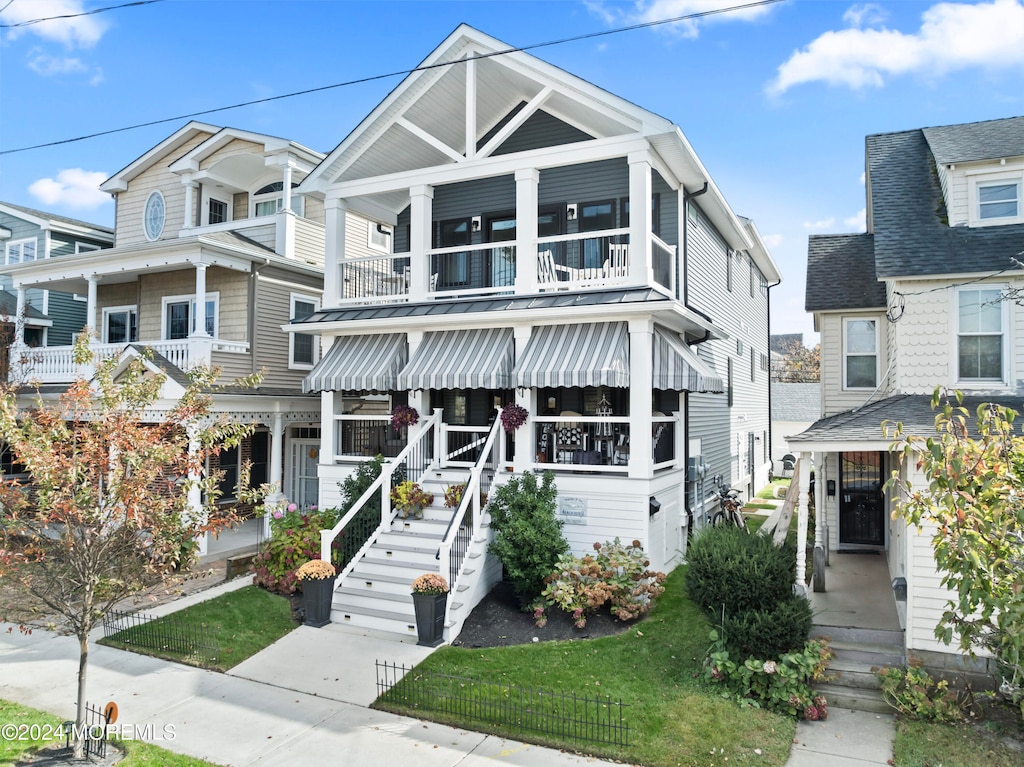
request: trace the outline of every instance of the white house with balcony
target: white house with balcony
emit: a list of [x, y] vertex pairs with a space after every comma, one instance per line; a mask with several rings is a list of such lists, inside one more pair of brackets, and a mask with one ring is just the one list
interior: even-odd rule
[[[326, 504], [337, 498], [337, 482], [370, 454], [388, 456], [387, 472], [426, 483], [438, 496], [448, 483], [470, 482], [458, 510], [433, 508], [423, 522], [396, 520], [382, 479], [380, 514], [357, 504], [335, 530], [324, 532], [325, 557], [343, 530], [345, 568], [338, 582], [334, 619], [403, 632], [413, 629], [408, 583], [424, 569], [438, 569], [455, 584], [448, 617], [450, 639], [498, 573], [485, 552], [487, 531], [479, 494], [516, 472], [554, 470], [565, 534], [577, 552], [614, 537], [640, 540], [656, 568], [668, 570], [682, 561], [689, 521], [701, 522], [714, 473], [748, 493], [768, 479], [768, 289], [780, 276], [753, 223], [735, 214], [676, 124], [463, 24], [444, 41], [305, 178], [298, 191], [325, 207], [326, 265], [322, 308], [289, 329], [320, 336], [324, 355], [304, 386], [321, 395], [320, 497]], [[421, 422], [396, 431], [387, 418], [350, 412], [349, 403], [366, 394], [417, 409]], [[377, 223], [380, 251], [369, 257], [347, 223], [352, 212]], [[515, 403], [529, 412], [527, 424], [510, 435], [501, 430], [496, 408]]]
[[[893, 595], [867, 613], [865, 620], [890, 620], [898, 631], [905, 651], [934, 666], [962, 669], [962, 655], [937, 640], [934, 633], [950, 593], [941, 585], [931, 546], [933, 529], [913, 530], [890, 514], [899, 498], [884, 485], [894, 470], [916, 487], [928, 485], [911, 461], [900, 465], [882, 428], [883, 420], [903, 424], [905, 434], [926, 437], [935, 434], [931, 397], [937, 386], [964, 392], [968, 432], [977, 437], [974, 415], [981, 402], [996, 402], [1024, 413], [1024, 310], [1014, 298], [1024, 286], [1021, 252], [1024, 247], [1024, 116], [874, 135], [866, 138], [867, 233], [813, 236], [809, 240], [806, 305], [821, 336], [821, 420], [786, 440], [803, 464], [813, 457], [817, 516], [814, 545], [831, 564], [818, 570], [815, 589], [856, 594], [874, 561], [893, 585]], [[801, 472], [800, 532], [805, 535], [808, 509], [807, 472]], [[841, 626], [849, 615], [819, 615], [817, 621]], [[856, 561], [857, 568], [835, 568], [836, 559]], [[799, 557], [798, 580], [803, 577], [803, 557]]]
[[[8, 263], [4, 270], [24, 307], [26, 295], [40, 289], [75, 294], [83, 298], [85, 325], [93, 334], [92, 351], [101, 358], [136, 353], [146, 346], [155, 352], [150, 365], [167, 373], [166, 395], [171, 398], [179, 391], [185, 371], [199, 362], [219, 366], [225, 387], [214, 396], [214, 410], [241, 421], [258, 423], [257, 432], [237, 449], [221, 452], [217, 468], [224, 470], [224, 502], [232, 502], [240, 465], [251, 459], [254, 483], [272, 482], [291, 500], [305, 507], [317, 503], [320, 402], [302, 392], [302, 381], [319, 359], [319, 340], [311, 335], [285, 333], [280, 326], [321, 308], [325, 243], [323, 203], [297, 194], [296, 187], [325, 156], [293, 141], [191, 121], [104, 182], [101, 188], [114, 196], [117, 205], [113, 247]], [[19, 326], [12, 350], [11, 380], [38, 383], [44, 395], [56, 395], [81, 372], [74, 362], [70, 343], [25, 351], [24, 326]], [[231, 385], [231, 380], [263, 371], [262, 384], [253, 390]], [[373, 237], [366, 221], [351, 219], [350, 226], [363, 232], [365, 254]]]

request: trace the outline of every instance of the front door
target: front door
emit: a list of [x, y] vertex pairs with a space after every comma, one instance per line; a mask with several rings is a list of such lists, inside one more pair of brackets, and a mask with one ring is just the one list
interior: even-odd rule
[[500, 246], [491, 249], [490, 255], [491, 287], [510, 286], [515, 283], [515, 259], [516, 221], [514, 213], [510, 215], [490, 218], [487, 225], [488, 242], [511, 242], [512, 245]]
[[883, 546], [885, 542], [885, 507], [882, 489], [883, 479], [883, 453], [874, 451], [840, 453], [840, 464], [839, 543], [849, 545]]
[[319, 440], [297, 439], [292, 439], [290, 443], [291, 459], [290, 463], [291, 471], [289, 499], [301, 508], [308, 508], [318, 503], [318, 486]]

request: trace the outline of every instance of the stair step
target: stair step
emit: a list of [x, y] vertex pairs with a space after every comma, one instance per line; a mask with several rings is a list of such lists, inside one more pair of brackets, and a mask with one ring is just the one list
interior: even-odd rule
[[418, 554], [435, 556], [438, 550], [437, 546], [424, 546], [407, 543], [379, 542], [370, 547], [370, 551], [375, 553], [387, 555], [389, 554], [393, 555], [397, 553], [408, 554]]
[[876, 690], [880, 689], [881, 685], [875, 673], [872, 669], [878, 666], [855, 662], [845, 661], [836, 658], [830, 664], [828, 672], [834, 678], [829, 682], [834, 686], [847, 688], [868, 689]]
[[362, 589], [351, 587], [344, 587], [335, 591], [335, 600], [339, 600], [339, 594], [342, 602], [348, 604], [350, 598], [356, 600], [361, 599], [382, 602], [392, 602], [398, 604], [412, 604], [411, 593], [407, 590], [405, 594], [395, 593], [391, 593], [380, 591], [370, 591], [364, 588]]
[[[381, 573], [374, 573], [365, 571], [357, 567], [346, 576], [346, 583], [351, 580], [355, 584], [361, 584], [369, 588], [373, 588], [373, 585], [379, 585], [383, 584], [404, 586], [408, 589], [411, 585], [411, 581], [403, 575], [397, 575]], [[367, 586], [367, 581], [371, 584]]]
[[824, 695], [830, 707], [862, 711], [883, 714], [890, 714], [894, 711], [884, 700], [879, 692], [875, 690], [843, 687], [833, 684], [814, 685], [816, 693]]
[[[413, 562], [405, 561], [399, 558], [394, 558], [371, 556], [364, 556], [361, 562], [361, 566], [374, 566], [386, 568], [385, 573], [391, 572], [396, 568], [401, 568], [406, 571], [414, 571], [418, 574], [424, 572], [424, 565], [419, 562]], [[409, 579], [410, 584], [415, 576]]]
[[816, 637], [825, 636], [830, 637], [833, 643], [842, 642], [862, 643], [878, 645], [895, 646], [902, 649], [905, 645], [905, 632], [901, 630], [869, 629], [853, 627], [816, 625], [812, 627], [811, 636]]
[[851, 663], [858, 663], [868, 667], [875, 666], [905, 666], [905, 658], [901, 648], [888, 645], [878, 645], [844, 642], [833, 642], [829, 644], [835, 653], [836, 660]]

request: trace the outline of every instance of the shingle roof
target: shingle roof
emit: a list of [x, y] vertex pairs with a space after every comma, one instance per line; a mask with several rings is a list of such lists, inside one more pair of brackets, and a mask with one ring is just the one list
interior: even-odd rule
[[938, 164], [949, 164], [1024, 156], [1024, 116], [940, 127], [923, 128], [923, 133]]
[[8, 202], [0, 202], [3, 205], [35, 217], [57, 221], [76, 226], [95, 229], [113, 235], [114, 231], [112, 228], [76, 219], [34, 209]]
[[818, 421], [821, 413], [821, 383], [770, 383], [771, 421], [777, 421], [803, 423]]
[[[859, 409], [847, 411], [821, 419], [799, 435], [787, 436], [787, 441], [793, 444], [822, 441], [863, 442], [877, 442], [886, 438], [882, 429], [883, 420], [902, 423], [904, 434], [926, 437], [935, 434], [935, 412], [931, 405], [931, 395], [899, 395], [870, 403]], [[994, 402], [1013, 409], [1019, 413], [1024, 413], [1024, 398], [999, 396], [995, 397], [973, 396], [963, 398], [963, 405], [968, 411], [967, 427], [969, 436], [978, 437], [976, 415], [978, 407], [985, 403]]]
[[875, 266], [874, 237], [869, 234], [847, 234], [843, 235], [814, 235], [809, 238], [805, 307], [810, 312], [826, 310], [883, 308], [887, 305], [884, 284], [878, 281]]
[[[1024, 241], [1024, 224], [987, 227], [950, 227], [930, 148], [922, 129], [897, 133], [867, 136], [866, 146], [874, 238], [875, 266], [878, 277], [920, 276], [936, 274], [994, 272], [1013, 267], [1012, 258], [1021, 252]], [[1024, 121], [1013, 121], [1016, 130], [1024, 131]], [[966, 128], [970, 126], [951, 126], [950, 128]]]

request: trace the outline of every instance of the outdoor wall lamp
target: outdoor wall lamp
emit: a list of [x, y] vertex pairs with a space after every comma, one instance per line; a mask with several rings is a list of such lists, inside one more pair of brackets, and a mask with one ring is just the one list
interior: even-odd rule
[[653, 516], [659, 512], [661, 508], [661, 502], [657, 500], [656, 496], [651, 496], [649, 500], [649, 516]]
[[826, 490], [828, 498], [834, 498], [836, 494], [836, 481], [832, 479], [826, 480]]
[[574, 220], [577, 215], [577, 204], [568, 204], [566, 208], [566, 216], [568, 220]]
[[480, 216], [474, 216], [471, 220], [471, 228], [473, 232], [478, 232], [481, 228], [482, 221]]

